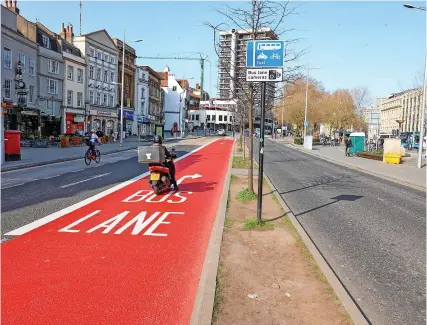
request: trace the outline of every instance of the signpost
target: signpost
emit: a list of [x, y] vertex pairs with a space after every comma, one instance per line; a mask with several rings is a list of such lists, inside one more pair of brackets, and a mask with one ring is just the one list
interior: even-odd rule
[[264, 151], [265, 129], [265, 108], [266, 86], [266, 82], [279, 82], [283, 81], [284, 51], [284, 40], [266, 40], [258, 41], [247, 41], [246, 64], [247, 69], [246, 74], [246, 81], [251, 82], [261, 82], [261, 119], [259, 143], [259, 161], [258, 184], [257, 218], [258, 222], [261, 222], [262, 210], [262, 203], [263, 171]]

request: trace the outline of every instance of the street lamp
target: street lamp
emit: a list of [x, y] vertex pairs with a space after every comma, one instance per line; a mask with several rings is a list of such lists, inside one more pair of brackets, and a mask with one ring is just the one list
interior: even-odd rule
[[122, 51], [122, 69], [121, 96], [121, 104], [120, 125], [120, 146], [123, 146], [123, 121], [124, 91], [124, 80], [125, 60], [125, 48], [126, 44], [142, 42], [144, 40], [140, 39], [134, 40], [126, 42], [125, 39], [126, 30], [124, 30], [123, 40], [122, 45], [123, 50]]
[[[419, 147], [417, 166], [419, 168], [423, 167], [422, 166], [422, 158], [424, 142], [425, 122], [426, 99], [427, 91], [426, 92], [427, 83], [427, 50], [426, 48], [425, 69], [424, 74], [423, 95], [421, 110], [420, 132]], [[405, 4], [404, 7], [411, 9], [416, 9], [426, 11], [426, 7], [420, 7], [414, 6], [410, 4]]]
[[306, 136], [306, 131], [308, 123], [307, 120], [308, 102], [308, 96], [309, 80], [309, 76], [310, 70], [318, 69], [322, 69], [319, 67], [314, 67], [310, 68], [310, 63], [308, 63], [307, 73], [306, 82], [306, 94], [305, 107], [305, 111], [304, 128], [304, 132], [303, 136], [304, 140]]

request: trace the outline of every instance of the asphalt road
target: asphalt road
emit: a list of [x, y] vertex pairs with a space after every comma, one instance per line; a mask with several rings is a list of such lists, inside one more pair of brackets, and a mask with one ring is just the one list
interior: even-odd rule
[[[426, 325], [426, 193], [421, 191], [328, 162], [267, 139], [265, 149], [264, 170], [293, 213], [305, 229], [372, 324], [379, 325]], [[259, 145], [255, 140], [255, 154]]]
[[[3, 242], [12, 238], [4, 234], [83, 200], [148, 171], [147, 165], [138, 163], [136, 149], [125, 152], [103, 156], [99, 165], [93, 162], [87, 167], [83, 160], [55, 164], [2, 173], [1, 224], [1, 241]], [[195, 145], [173, 145], [178, 157], [199, 147]]]

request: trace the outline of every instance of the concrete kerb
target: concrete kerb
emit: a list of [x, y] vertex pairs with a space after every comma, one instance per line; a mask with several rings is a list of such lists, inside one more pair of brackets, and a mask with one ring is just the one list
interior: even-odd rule
[[355, 325], [371, 325], [369, 321], [343, 284], [312, 240], [303, 227], [299, 222], [276, 189], [266, 174], [264, 172], [264, 177], [276, 197], [295, 228], [316, 262], [327, 279], [332, 288], [344, 306]]
[[[70, 157], [66, 158], [61, 158], [53, 160], [34, 163], [23, 164], [18, 166], [4, 167], [1, 168], [1, 172], [6, 172], [35, 167], [43, 166], [53, 164], [65, 162], [69, 161], [73, 161], [82, 159], [82, 157]], [[138, 147], [139, 143], [133, 147], [124, 149], [119, 149], [115, 150], [102, 154], [103, 156], [107, 155], [134, 150]], [[195, 139], [203, 137], [201, 136], [195, 136], [197, 137], [185, 138], [181, 138], [175, 139], [173, 138], [165, 139], [164, 142], [168, 142], [181, 140], [188, 139]], [[141, 141], [140, 144], [149, 143], [151, 143], [146, 141]]]
[[303, 152], [307, 154], [311, 155], [338, 165], [343, 166], [377, 177], [403, 185], [419, 190], [426, 191], [426, 187], [424, 186], [420, 186], [420, 185], [408, 182], [386, 175], [379, 173], [373, 172], [366, 169], [354, 166], [355, 165], [348, 164], [344, 162], [339, 162], [333, 159], [322, 156], [304, 149], [298, 147], [292, 144], [284, 144], [286, 145], [290, 148]]
[[214, 225], [212, 231], [201, 274], [192, 314], [190, 321], [190, 325], [212, 325], [212, 320], [216, 286], [216, 281], [219, 263], [220, 254], [224, 225], [224, 223], [226, 216], [228, 195], [231, 179], [232, 162], [233, 158], [233, 152], [231, 152], [227, 174], [222, 193], [221, 198]]

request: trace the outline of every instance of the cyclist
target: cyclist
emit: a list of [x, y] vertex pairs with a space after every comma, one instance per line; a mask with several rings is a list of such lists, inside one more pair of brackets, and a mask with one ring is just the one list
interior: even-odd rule
[[95, 143], [99, 143], [99, 138], [96, 134], [94, 130], [91, 130], [90, 133], [88, 144], [91, 150], [92, 157], [96, 157], [95, 148]]

